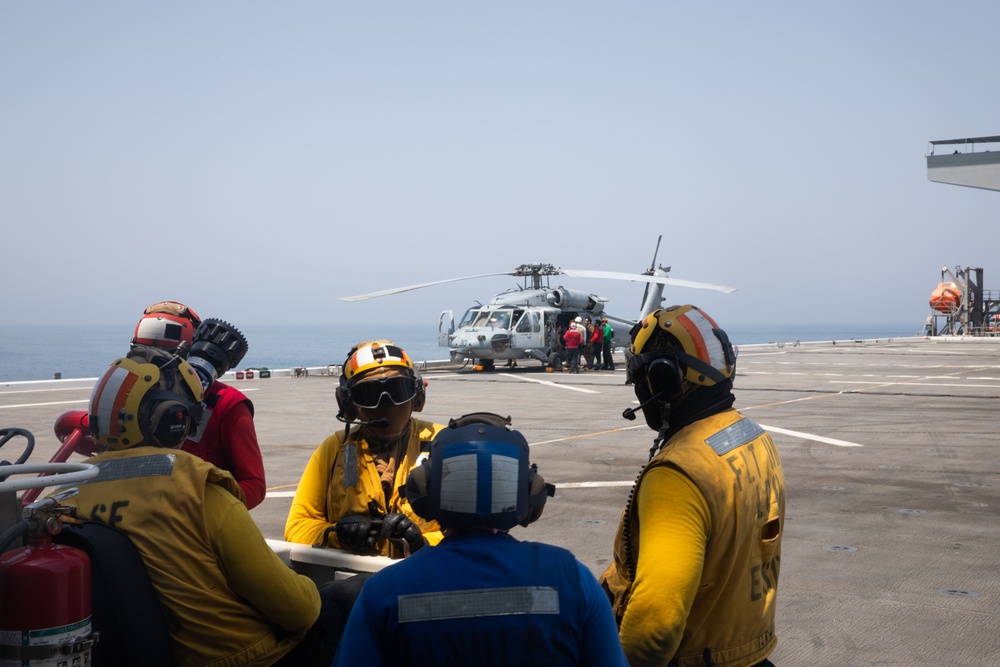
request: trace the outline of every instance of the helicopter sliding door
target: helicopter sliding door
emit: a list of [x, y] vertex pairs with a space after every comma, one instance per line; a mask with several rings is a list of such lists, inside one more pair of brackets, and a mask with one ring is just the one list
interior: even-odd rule
[[530, 309], [525, 311], [515, 311], [516, 321], [511, 339], [511, 346], [520, 350], [535, 349], [543, 349], [544, 343], [543, 328], [539, 310]]
[[442, 347], [450, 347], [451, 342], [450, 337], [455, 331], [453, 312], [452, 310], [445, 310], [439, 315], [438, 338], [438, 345]]

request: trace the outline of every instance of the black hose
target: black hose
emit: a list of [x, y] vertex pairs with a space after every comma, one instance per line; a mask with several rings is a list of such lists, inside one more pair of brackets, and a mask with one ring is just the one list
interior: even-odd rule
[[10, 544], [16, 540], [22, 540], [29, 533], [29, 527], [27, 523], [22, 521], [5, 531], [0, 537], [0, 553], [5, 552]]
[[23, 464], [28, 458], [32, 452], [35, 444], [35, 439], [32, 433], [26, 429], [18, 428], [5, 428], [0, 430], [0, 448], [12, 438], [19, 435], [27, 440], [25, 450], [15, 462], [17, 464]]

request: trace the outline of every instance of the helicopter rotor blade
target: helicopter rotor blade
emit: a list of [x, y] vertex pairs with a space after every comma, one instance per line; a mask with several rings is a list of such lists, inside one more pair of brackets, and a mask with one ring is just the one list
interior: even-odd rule
[[733, 287], [666, 277], [654, 276], [643, 274], [635, 274], [616, 272], [588, 270], [563, 269], [562, 272], [569, 277], [613, 279], [623, 280], [652, 282], [672, 286], [715, 290], [728, 294], [738, 290]]
[[492, 276], [513, 275], [511, 272], [499, 272], [497, 273], [492, 273], [453, 278], [395, 288], [359, 295], [344, 297], [340, 297], [339, 300], [347, 302], [352, 302], [359, 301], [406, 292], [436, 285], [459, 281]]

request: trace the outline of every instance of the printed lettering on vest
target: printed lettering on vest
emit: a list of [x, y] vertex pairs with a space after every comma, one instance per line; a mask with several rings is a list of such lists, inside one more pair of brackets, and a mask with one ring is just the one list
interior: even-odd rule
[[758, 565], [751, 566], [751, 588], [750, 601], [758, 601], [772, 589], [776, 588], [780, 566], [780, 556], [776, 556]]

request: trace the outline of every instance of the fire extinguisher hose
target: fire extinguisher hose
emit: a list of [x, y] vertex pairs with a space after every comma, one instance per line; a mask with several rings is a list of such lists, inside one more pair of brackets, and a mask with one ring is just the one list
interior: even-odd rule
[[0, 553], [4, 552], [10, 544], [16, 540], [20, 542], [29, 531], [29, 525], [25, 522], [21, 522], [6, 530], [0, 537]]

